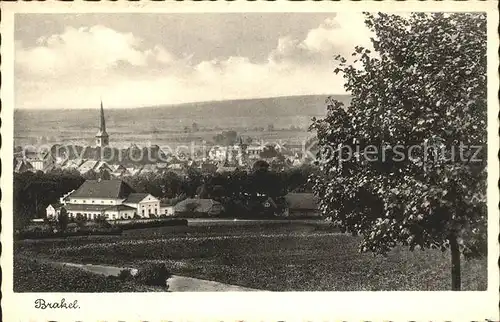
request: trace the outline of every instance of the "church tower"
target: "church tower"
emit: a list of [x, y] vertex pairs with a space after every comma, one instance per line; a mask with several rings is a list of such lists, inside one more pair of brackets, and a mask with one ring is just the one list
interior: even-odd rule
[[102, 100], [101, 99], [100, 112], [100, 129], [96, 135], [96, 145], [99, 147], [104, 147], [109, 145], [109, 136], [106, 131], [105, 120], [103, 106]]

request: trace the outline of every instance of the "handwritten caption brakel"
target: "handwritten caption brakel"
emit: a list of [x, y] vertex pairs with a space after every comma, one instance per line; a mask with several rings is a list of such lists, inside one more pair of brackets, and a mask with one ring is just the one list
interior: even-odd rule
[[39, 299], [35, 300], [34, 304], [36, 309], [79, 309], [80, 307], [78, 304], [78, 300], [75, 300], [72, 302], [67, 303], [65, 298], [63, 298], [59, 301], [55, 302], [50, 302], [43, 299]]

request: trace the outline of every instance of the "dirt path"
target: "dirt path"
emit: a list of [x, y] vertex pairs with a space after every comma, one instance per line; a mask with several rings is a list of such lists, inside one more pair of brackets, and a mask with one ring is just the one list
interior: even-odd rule
[[[169, 291], [174, 292], [221, 292], [234, 291], [238, 292], [247, 291], [261, 291], [261, 290], [242, 287], [240, 286], [221, 283], [213, 281], [194, 278], [174, 275], [167, 280], [169, 287]], [[117, 276], [121, 270], [129, 269], [133, 275], [137, 274], [137, 269], [133, 268], [108, 266], [102, 265], [67, 263], [57, 263], [64, 265], [79, 268], [93, 273], [106, 275], [107, 276]]]

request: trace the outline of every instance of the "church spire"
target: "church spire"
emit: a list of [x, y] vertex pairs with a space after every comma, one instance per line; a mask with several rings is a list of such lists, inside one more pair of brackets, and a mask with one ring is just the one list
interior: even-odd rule
[[100, 111], [100, 127], [98, 132], [96, 135], [96, 144], [99, 148], [100, 147], [108, 146], [109, 142], [109, 136], [106, 131], [104, 112], [102, 99], [101, 98]]
[[103, 104], [102, 100], [101, 98], [100, 113], [100, 131], [105, 133], [106, 132], [105, 119], [104, 115]]

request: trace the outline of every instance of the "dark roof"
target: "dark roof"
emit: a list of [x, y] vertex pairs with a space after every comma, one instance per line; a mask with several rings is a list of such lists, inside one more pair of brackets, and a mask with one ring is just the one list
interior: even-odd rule
[[315, 197], [312, 193], [289, 193], [283, 198], [285, 198], [288, 208], [292, 210], [317, 210], [318, 208], [317, 201]]
[[81, 198], [107, 198], [120, 199], [125, 198], [134, 191], [129, 185], [124, 182], [120, 180], [87, 180], [74, 192], [72, 193], [70, 197]]
[[196, 205], [194, 212], [204, 213], [208, 213], [212, 210], [213, 206], [217, 206], [221, 204], [220, 203], [214, 200], [210, 199], [196, 199], [188, 198], [178, 203], [174, 206], [174, 210], [177, 212], [184, 212], [191, 211], [194, 209], [190, 209], [190, 204], [192, 204]]
[[60, 203], [53, 203], [55, 204], [50, 204], [54, 209], [58, 209], [62, 207], [64, 205]]
[[269, 197], [262, 201], [262, 203], [265, 207], [266, 202], [267, 203], [269, 203], [271, 207], [276, 208], [277, 208], [277, 205], [275, 201], [270, 197]]
[[24, 160], [20, 160], [16, 165], [15, 167], [15, 171], [19, 172], [23, 172], [28, 171], [34, 168], [33, 167], [30, 162], [28, 162]]
[[148, 193], [131, 193], [127, 198], [125, 201], [125, 203], [138, 203], [143, 200], [143, 199], [149, 195]]

